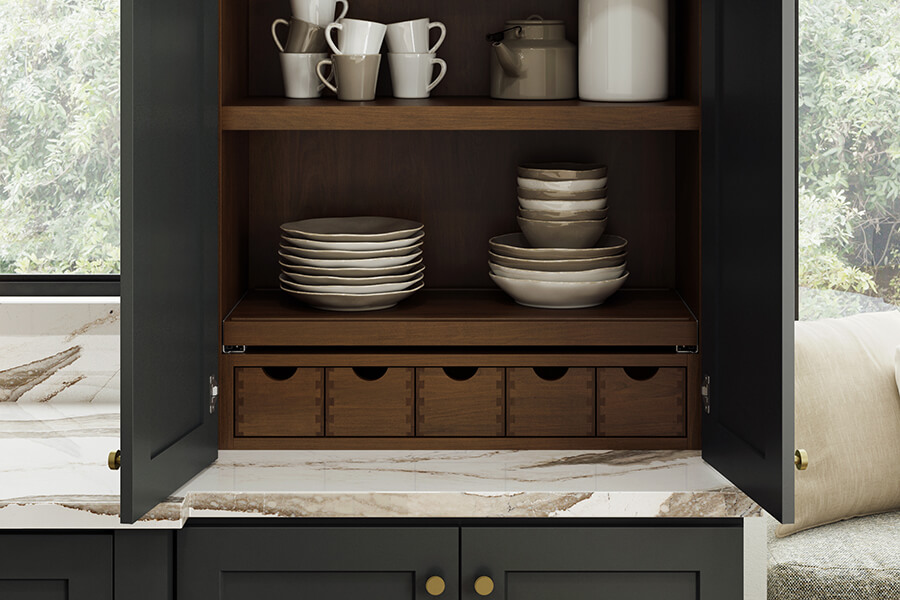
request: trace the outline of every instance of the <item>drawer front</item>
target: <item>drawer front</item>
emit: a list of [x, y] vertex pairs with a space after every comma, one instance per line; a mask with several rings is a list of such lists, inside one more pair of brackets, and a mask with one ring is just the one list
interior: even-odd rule
[[320, 368], [262, 367], [241, 367], [235, 369], [235, 436], [240, 437], [307, 437], [324, 435], [324, 370]]
[[326, 426], [325, 431], [327, 436], [401, 437], [414, 435], [414, 368], [328, 368], [325, 373], [326, 383]]
[[331, 600], [356, 600], [366, 598], [393, 600], [424, 600], [432, 597], [425, 591], [428, 578], [437, 576], [443, 579], [446, 588], [441, 598], [458, 598], [458, 547], [459, 532], [458, 528], [380, 527], [188, 527], [177, 533], [178, 597], [194, 600], [256, 600], [260, 598], [327, 598]]
[[416, 396], [417, 416], [416, 433], [420, 436], [461, 436], [484, 437], [502, 436], [504, 432], [505, 395], [504, 368], [471, 368], [463, 367], [450, 369], [438, 368], [416, 368]]
[[688, 600], [719, 600], [743, 597], [743, 536], [741, 527], [482, 527], [462, 528], [461, 599], [476, 600], [482, 597], [475, 590], [479, 578], [489, 578], [494, 586], [489, 597], [510, 600], [536, 600], [540, 599], [593, 600], [605, 598]]
[[597, 435], [612, 437], [679, 437], [685, 435], [685, 369], [680, 367], [666, 368], [628, 367], [624, 368], [600, 368], [597, 372]]
[[593, 436], [595, 431], [595, 368], [507, 368], [507, 436], [577, 437]]

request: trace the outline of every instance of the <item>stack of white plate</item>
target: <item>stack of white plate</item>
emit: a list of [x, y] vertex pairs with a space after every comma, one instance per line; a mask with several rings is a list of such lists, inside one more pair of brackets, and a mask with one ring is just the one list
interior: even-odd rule
[[422, 262], [422, 241], [424, 237], [424, 224], [409, 220], [383, 217], [348, 217], [311, 219], [283, 224], [279, 260], [282, 270], [280, 281], [282, 290], [318, 309], [341, 311], [369, 311], [390, 308], [424, 287], [424, 266]]
[[607, 169], [604, 165], [577, 163], [545, 163], [541, 164], [523, 164], [518, 169], [518, 190], [519, 202], [518, 223], [529, 242], [535, 247], [572, 248], [587, 248], [593, 246], [604, 233], [607, 223]]
[[522, 233], [511, 233], [490, 239], [490, 278], [519, 304], [537, 308], [566, 309], [585, 308], [600, 305], [624, 284], [629, 274], [626, 270], [626, 253], [627, 241], [621, 237], [609, 235], [602, 236], [594, 248], [534, 248]]

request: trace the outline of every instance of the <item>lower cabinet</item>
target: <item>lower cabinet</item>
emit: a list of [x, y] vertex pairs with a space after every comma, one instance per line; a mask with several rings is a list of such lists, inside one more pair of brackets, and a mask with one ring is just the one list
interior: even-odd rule
[[0, 546], [3, 550], [0, 562], [0, 600], [113, 600], [113, 549], [112, 536], [105, 534], [94, 534], [0, 533]]

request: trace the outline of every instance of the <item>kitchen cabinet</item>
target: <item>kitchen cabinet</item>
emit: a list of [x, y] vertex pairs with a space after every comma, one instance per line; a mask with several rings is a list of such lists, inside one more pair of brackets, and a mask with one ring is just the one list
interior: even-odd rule
[[0, 563], [0, 598], [7, 600], [113, 600], [113, 552], [112, 537], [107, 534], [59, 534], [29, 533], [15, 534], [1, 533], [0, 538], [0, 548], [4, 548], [3, 559]]
[[[267, 33], [270, 22], [290, 10], [284, 0], [162, 0], [149, 3], [123, 3], [122, 520], [131, 523], [215, 458], [217, 449], [479, 449], [502, 448], [654, 449], [703, 448], [704, 458], [774, 515], [789, 522], [793, 511], [792, 337], [795, 287], [795, 1], [671, 0], [670, 100], [655, 103], [513, 102], [488, 98], [488, 52], [483, 36], [510, 19], [536, 13], [565, 20], [570, 41], [577, 30], [577, 0], [459, 0], [355, 0], [350, 16], [389, 22], [425, 14], [446, 23], [449, 33], [441, 52], [450, 68], [431, 100], [401, 101], [387, 98], [387, 72], [374, 103], [282, 99], [277, 56]], [[487, 239], [515, 229], [515, 166], [520, 162], [564, 159], [606, 163], [610, 171], [610, 232], [629, 238], [629, 285], [601, 307], [566, 312], [519, 307], [491, 285], [487, 276]], [[426, 290], [388, 312], [333, 314], [304, 307], [277, 291], [278, 224], [302, 218], [375, 213], [425, 222]], [[465, 416], [448, 418], [437, 431], [417, 431], [416, 378], [435, 368], [503, 369], [503, 407], [472, 434]], [[394, 415], [374, 435], [360, 436], [360, 424], [378, 415], [376, 407], [348, 412], [355, 398], [327, 398], [330, 377], [363, 369], [403, 374], [405, 397], [383, 397]], [[522, 373], [554, 370], [580, 373], [586, 383], [566, 418], [521, 421], [514, 412], [534, 399], [537, 383], [510, 396], [510, 380], [530, 381]], [[314, 388], [318, 377], [302, 377], [281, 397], [261, 399], [245, 388], [247, 372], [323, 372], [323, 392]], [[631, 374], [648, 370], [676, 374], [653, 385]], [[620, 373], [615, 397], [597, 387], [615, 370]], [[641, 397], [630, 411], [615, 398]], [[304, 398], [289, 415], [291, 394]]]

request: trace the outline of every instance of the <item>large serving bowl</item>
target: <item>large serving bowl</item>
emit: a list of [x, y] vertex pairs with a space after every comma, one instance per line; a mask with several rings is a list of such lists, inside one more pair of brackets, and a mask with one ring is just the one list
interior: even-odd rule
[[489, 267], [494, 274], [513, 279], [518, 279], [542, 281], [598, 282], [618, 278], [624, 274], [627, 265], [623, 263], [617, 266], [579, 271], [550, 271], [517, 269], [490, 262]]
[[421, 275], [410, 281], [391, 283], [387, 283], [372, 285], [312, 285], [300, 284], [292, 281], [284, 273], [280, 278], [281, 285], [288, 289], [296, 291], [329, 294], [377, 294], [404, 290], [414, 286], [423, 281], [423, 276]]
[[608, 208], [592, 210], [567, 210], [563, 211], [545, 210], [533, 210], [520, 208], [518, 211], [518, 216], [532, 220], [549, 221], [569, 221], [592, 220], [601, 220], [607, 218]]
[[629, 275], [626, 271], [620, 278], [595, 282], [559, 282], [517, 279], [501, 276], [490, 272], [491, 279], [518, 303], [527, 306], [536, 308], [567, 309], [587, 308], [600, 305], [623, 285]]
[[281, 251], [292, 256], [311, 259], [348, 259], [353, 260], [392, 257], [409, 256], [419, 251], [422, 246], [422, 242], [406, 247], [372, 250], [355, 250], [311, 249], [298, 247], [291, 245], [292, 239], [283, 237], [284, 244], [280, 246]]
[[557, 163], [531, 163], [523, 164], [518, 167], [518, 177], [549, 181], [578, 180], [586, 180], [607, 178], [607, 166], [594, 163], [555, 162]]
[[294, 237], [290, 234], [284, 233], [282, 237], [288, 245], [312, 250], [346, 250], [351, 251], [384, 250], [410, 247], [418, 244], [424, 237], [424, 232], [420, 231], [406, 238], [382, 241], [345, 242], [335, 241], [323, 241]]
[[627, 246], [627, 240], [618, 236], [610, 235], [602, 236], [596, 246], [591, 248], [536, 248], [531, 245], [522, 233], [512, 233], [494, 237], [489, 241], [490, 249], [496, 254], [512, 257], [536, 260], [575, 259], [586, 259], [597, 258], [615, 255], [624, 252]]
[[577, 259], [560, 259], [538, 260], [520, 258], [505, 256], [489, 252], [490, 262], [507, 267], [524, 270], [554, 272], [570, 272], [591, 270], [622, 265], [626, 262], [627, 253], [623, 252], [619, 254], [597, 258]]
[[413, 287], [400, 291], [372, 294], [335, 294], [298, 291], [282, 284], [281, 289], [315, 308], [325, 310], [353, 312], [381, 310], [393, 307], [399, 302], [409, 297], [424, 287], [424, 282]]
[[586, 248], [593, 247], [600, 238], [607, 227], [607, 219], [599, 220], [569, 221], [541, 221], [517, 217], [520, 228], [527, 239], [533, 247], [556, 248]]
[[519, 187], [530, 190], [566, 192], [575, 192], [598, 191], [606, 187], [607, 182], [607, 178], [557, 181], [543, 181], [543, 180], [518, 177], [517, 180]]
[[[293, 272], [285, 267], [282, 272], [291, 281], [298, 284], [314, 286], [369, 286], [398, 283], [410, 283], [420, 277], [424, 272], [426, 266], [422, 265], [410, 272], [392, 275], [374, 276], [363, 276], [349, 277], [326, 275], [311, 275]], [[329, 274], [334, 270], [328, 270]]]
[[329, 242], [362, 242], [389, 241], [409, 238], [423, 229], [424, 225], [415, 221], [386, 217], [359, 216], [355, 217], [325, 218], [310, 219], [286, 223], [281, 226], [281, 230], [290, 237]]
[[422, 268], [422, 259], [420, 258], [410, 263], [386, 267], [350, 267], [330, 268], [288, 263], [283, 260], [279, 262], [283, 272], [287, 274], [296, 274], [345, 278], [362, 278], [406, 275]]
[[598, 210], [607, 208], [607, 197], [588, 200], [549, 200], [531, 199], [520, 196], [518, 200], [521, 208], [527, 210], [569, 211]]

